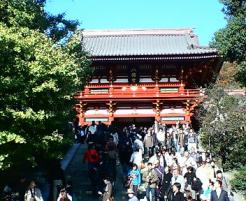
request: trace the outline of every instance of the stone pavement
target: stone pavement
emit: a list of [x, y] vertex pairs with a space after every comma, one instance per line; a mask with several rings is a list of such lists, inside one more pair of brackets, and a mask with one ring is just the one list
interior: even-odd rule
[[[70, 163], [65, 172], [65, 176], [67, 181], [71, 181], [73, 188], [73, 201], [96, 201], [101, 199], [99, 199], [94, 197], [92, 194], [90, 183], [88, 176], [87, 169], [87, 164], [83, 164], [82, 159], [83, 159], [83, 155], [86, 149], [87, 149], [87, 145], [85, 144], [81, 144]], [[115, 201], [126, 201], [127, 199], [126, 191], [123, 187], [121, 180], [122, 176], [121, 175], [121, 170], [120, 166], [118, 166], [117, 171], [117, 179], [115, 187], [115, 191], [114, 195]]]

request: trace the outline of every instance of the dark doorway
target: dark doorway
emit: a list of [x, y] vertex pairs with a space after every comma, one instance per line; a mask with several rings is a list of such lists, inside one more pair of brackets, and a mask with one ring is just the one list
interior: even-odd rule
[[150, 127], [154, 124], [154, 120], [156, 119], [150, 117], [144, 118], [139, 117], [136, 117], [132, 118], [115, 118], [113, 124], [118, 127], [123, 127], [128, 126], [132, 124], [134, 124], [138, 127], [142, 126], [146, 127]]
[[192, 116], [191, 119], [191, 123], [192, 127], [195, 131], [199, 131], [200, 127], [200, 123], [198, 119], [194, 116]]

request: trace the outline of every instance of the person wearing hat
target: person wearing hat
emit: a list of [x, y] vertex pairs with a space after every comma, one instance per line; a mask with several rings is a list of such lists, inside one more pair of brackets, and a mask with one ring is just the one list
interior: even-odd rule
[[135, 195], [134, 191], [132, 189], [128, 189], [127, 192], [129, 198], [128, 201], [139, 201], [137, 197]]
[[207, 200], [206, 196], [202, 194], [200, 197], [200, 200], [203, 201], [207, 201]]

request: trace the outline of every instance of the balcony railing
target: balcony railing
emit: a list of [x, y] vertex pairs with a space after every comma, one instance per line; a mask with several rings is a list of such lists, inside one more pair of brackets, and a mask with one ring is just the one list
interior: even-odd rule
[[115, 85], [103, 84], [97, 84], [91, 85], [85, 87], [83, 91], [76, 94], [75, 98], [82, 100], [104, 100], [102, 99], [111, 100], [127, 100], [132, 101], [130, 100], [144, 99], [142, 100], [151, 99], [172, 99], [176, 100], [185, 99], [198, 99], [204, 95], [203, 91], [199, 89], [185, 89], [181, 86], [176, 84], [164, 85], [147, 84], [129, 85], [119, 84]]

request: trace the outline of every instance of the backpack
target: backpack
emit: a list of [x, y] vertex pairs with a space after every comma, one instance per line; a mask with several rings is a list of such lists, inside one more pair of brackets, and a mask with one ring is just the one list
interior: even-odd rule
[[202, 183], [199, 178], [196, 178], [195, 182], [193, 178], [193, 180], [191, 185], [191, 189], [197, 192], [199, 192], [202, 188]]
[[82, 128], [79, 132], [79, 133], [81, 137], [85, 136], [85, 132]]
[[97, 163], [99, 160], [99, 156], [97, 151], [95, 150], [90, 150], [89, 157], [89, 162], [93, 163]]
[[31, 195], [31, 199], [30, 197], [29, 201], [36, 201], [35, 196], [35, 187], [33, 192], [30, 188]]

